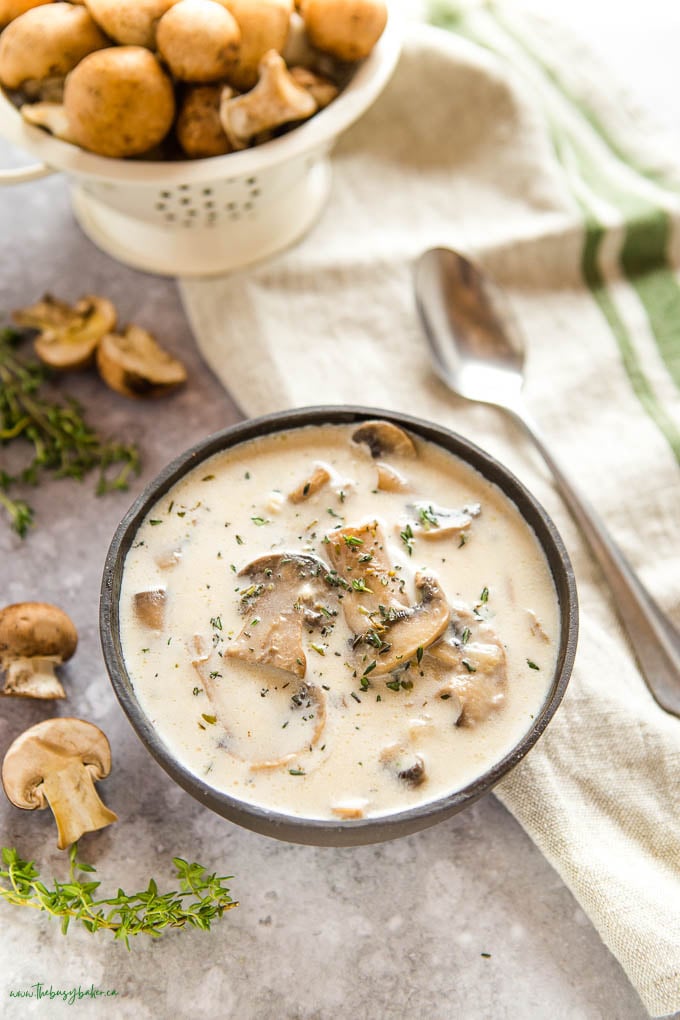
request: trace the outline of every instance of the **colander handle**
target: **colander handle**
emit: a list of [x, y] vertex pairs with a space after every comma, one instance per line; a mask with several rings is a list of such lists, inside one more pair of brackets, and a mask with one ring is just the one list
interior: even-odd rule
[[35, 163], [27, 166], [14, 169], [0, 169], [0, 186], [19, 184], [34, 181], [57, 172], [52, 168], [43, 163]]

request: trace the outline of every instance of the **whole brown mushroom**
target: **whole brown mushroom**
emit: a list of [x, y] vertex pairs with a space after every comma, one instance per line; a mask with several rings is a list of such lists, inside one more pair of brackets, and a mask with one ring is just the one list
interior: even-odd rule
[[38, 602], [26, 602], [9, 605], [0, 610], [0, 667], [6, 674], [2, 695], [47, 699], [61, 699], [66, 696], [63, 688], [55, 673], [55, 667], [70, 659], [76, 649], [78, 637], [75, 627], [66, 613], [54, 605]]
[[387, 8], [383, 0], [302, 0], [301, 12], [310, 42], [319, 49], [345, 61], [355, 62], [369, 55], [384, 30], [387, 20]]
[[176, 123], [176, 135], [182, 149], [189, 158], [206, 158], [225, 154], [231, 151], [232, 147], [224, 131], [220, 118], [220, 104], [223, 91], [227, 89], [230, 96], [234, 92], [226, 86], [214, 85], [199, 85], [188, 88], [181, 104]]
[[235, 66], [238, 57], [241, 34], [237, 23], [227, 8], [212, 0], [180, 0], [159, 21], [157, 31], [157, 47], [163, 59], [177, 80], [198, 83], [223, 80]]
[[241, 91], [252, 88], [258, 80], [260, 62], [265, 53], [271, 50], [281, 53], [286, 45], [293, 6], [291, 0], [219, 0], [233, 15], [240, 29], [241, 41], [237, 62], [229, 75], [229, 82]]
[[149, 50], [136, 46], [108, 47], [84, 58], [67, 78], [64, 97], [64, 107], [71, 137], [81, 147], [101, 155], [120, 158], [142, 154], [160, 143], [172, 128], [175, 110], [174, 90], [171, 82]]
[[52, 2], [52, 0], [0, 0], [0, 30], [16, 18], [30, 9]]
[[18, 90], [24, 82], [65, 76], [87, 55], [108, 45], [107, 40], [84, 7], [61, 2], [44, 5], [28, 10], [10, 23], [0, 36], [0, 83], [9, 89]]
[[155, 44], [156, 27], [160, 19], [178, 0], [84, 0], [92, 16], [110, 38], [121, 44], [142, 46], [152, 49]]

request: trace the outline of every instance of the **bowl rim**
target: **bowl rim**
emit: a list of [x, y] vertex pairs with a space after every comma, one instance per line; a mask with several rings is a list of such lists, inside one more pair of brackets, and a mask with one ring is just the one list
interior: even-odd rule
[[[574, 572], [563, 540], [545, 509], [517, 477], [498, 460], [460, 434], [420, 418], [394, 411], [357, 405], [327, 405], [277, 412], [238, 423], [205, 437], [167, 464], [135, 500], [116, 530], [105, 560], [100, 597], [100, 638], [106, 667], [116, 695], [138, 737], [158, 763], [183, 789], [219, 815], [259, 833], [292, 842], [315, 845], [350, 846], [383, 841], [409, 834], [443, 820], [490, 791], [531, 749], [543, 733], [565, 695], [575, 657], [578, 631], [578, 602]], [[210, 456], [260, 436], [301, 427], [328, 424], [350, 424], [377, 418], [390, 421], [458, 456], [498, 487], [512, 501], [535, 534], [550, 569], [560, 606], [560, 640], [556, 666], [546, 700], [530, 727], [503, 758], [461, 789], [395, 813], [354, 820], [335, 820], [300, 817], [249, 803], [211, 787], [178, 761], [159, 736], [136, 699], [131, 680], [125, 666], [119, 634], [119, 595], [125, 558], [141, 522], [153, 504], [183, 476]]]
[[252, 175], [323, 147], [330, 147], [334, 139], [362, 115], [382, 91], [395, 68], [400, 54], [403, 34], [401, 19], [391, 8], [385, 29], [369, 56], [361, 62], [350, 81], [335, 101], [304, 123], [284, 135], [250, 149], [197, 160], [149, 161], [110, 158], [94, 154], [55, 137], [40, 128], [26, 123], [0, 86], [0, 135], [30, 154], [42, 160], [51, 168], [102, 181], [154, 185], [170, 185], [180, 183], [201, 183]]

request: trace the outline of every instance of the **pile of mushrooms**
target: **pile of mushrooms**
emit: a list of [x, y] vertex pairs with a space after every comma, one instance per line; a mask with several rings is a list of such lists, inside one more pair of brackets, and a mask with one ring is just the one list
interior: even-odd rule
[[96, 154], [117, 158], [140, 156], [204, 158], [223, 154], [257, 144], [306, 120], [331, 102], [351, 74], [352, 66], [369, 54], [384, 30], [388, 14], [384, 0], [231, 0], [86, 0], [67, 2], [44, 0], [0, 0], [0, 85], [12, 93], [26, 121]]

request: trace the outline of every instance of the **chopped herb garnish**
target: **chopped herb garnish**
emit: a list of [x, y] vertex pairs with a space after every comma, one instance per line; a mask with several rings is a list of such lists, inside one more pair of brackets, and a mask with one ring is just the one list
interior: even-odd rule
[[202, 688], [198, 687], [194, 687], [192, 693], [194, 696], [198, 696], [202, 692]]
[[347, 547], [353, 547], [362, 546], [364, 543], [362, 539], [356, 536], [350, 535], [342, 536]]
[[401, 683], [397, 678], [396, 680], [388, 681], [386, 682], [386, 686], [393, 691], [398, 692], [401, 688]]
[[351, 586], [354, 591], [360, 592], [373, 593], [371, 589], [366, 585], [364, 579], [360, 578], [361, 579], [352, 579]]
[[529, 659], [526, 659], [527, 663], [530, 668], [534, 670], [539, 670], [540, 668], [536, 663]]
[[294, 769], [290, 769], [288, 770], [290, 775], [295, 776], [302, 776], [306, 774], [304, 770], [302, 769], [296, 768]]
[[361, 703], [361, 700], [356, 692], [352, 691], [351, 694], [352, 698], [359, 703]]
[[207, 481], [214, 480], [215, 476], [214, 474], [208, 474], [202, 478], [202, 481]]
[[236, 541], [238, 545], [242, 545], [244, 544], [244, 540], [240, 535], [236, 534], [235, 537]]
[[217, 616], [210, 619], [210, 625], [215, 629], [221, 631], [223, 628], [221, 617]]
[[254, 516], [250, 519], [258, 526], [263, 526], [272, 522], [260, 516]]
[[412, 528], [410, 524], [407, 524], [404, 529], [400, 533], [400, 537], [406, 548], [409, 556], [412, 556], [413, 546], [413, 539], [414, 537]]
[[465, 627], [461, 635], [461, 644], [464, 645], [469, 641], [471, 634], [469, 627]]
[[204, 713], [201, 717], [207, 724], [213, 725], [216, 723], [217, 719], [215, 715], [209, 715]]
[[332, 507], [328, 507], [330, 508], [327, 508], [327, 513], [332, 516], [336, 518], [342, 519], [342, 515], [338, 514]]
[[419, 518], [421, 523], [425, 528], [430, 527], [439, 527], [439, 521], [431, 505], [427, 508], [420, 508], [418, 512]]
[[152, 526], [156, 526], [161, 524], [164, 522], [160, 519], [150, 519], [148, 523]]
[[473, 673], [477, 671], [477, 667], [467, 659], [462, 659], [462, 663], [465, 667], [468, 672]]
[[489, 596], [489, 589], [485, 586], [482, 591], [480, 595], [480, 603], [487, 603]]
[[424, 647], [420, 646], [417, 648], [416, 655], [416, 660], [418, 664], [420, 664], [422, 660], [424, 652], [423, 648]]
[[310, 643], [310, 647], [320, 655], [325, 657], [325, 650], [324, 646], [314, 643]]

